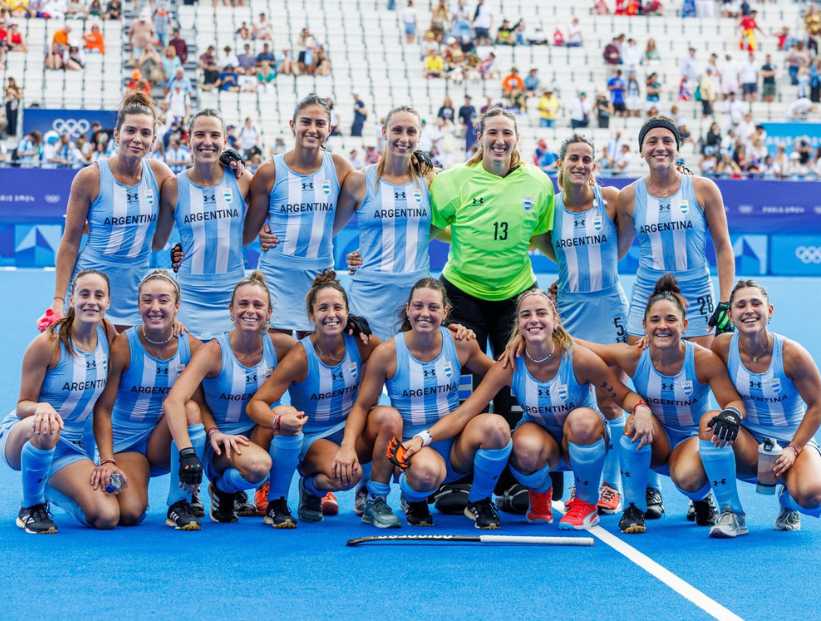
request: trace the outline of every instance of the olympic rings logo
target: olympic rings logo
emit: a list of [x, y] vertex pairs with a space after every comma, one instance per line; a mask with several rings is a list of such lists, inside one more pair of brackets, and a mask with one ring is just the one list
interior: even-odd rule
[[52, 129], [59, 134], [68, 133], [73, 139], [88, 132], [90, 128], [90, 124], [88, 120], [84, 119], [70, 119], [56, 118], [52, 124]]
[[797, 246], [794, 251], [796, 258], [805, 264], [821, 264], [821, 247], [817, 246]]

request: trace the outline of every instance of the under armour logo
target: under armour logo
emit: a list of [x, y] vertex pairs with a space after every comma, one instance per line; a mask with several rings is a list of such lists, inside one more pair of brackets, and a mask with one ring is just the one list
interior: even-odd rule
[[763, 385], [761, 381], [750, 380], [750, 388], [757, 389], [761, 389]]
[[302, 190], [313, 190], [314, 186], [313, 182], [302, 182], [301, 185]]
[[206, 194], [208, 195], [203, 195], [203, 203], [206, 204], [216, 204], [216, 195], [214, 194]]
[[726, 478], [723, 478], [719, 480], [714, 480], [710, 483], [712, 483], [712, 487], [715, 487], [719, 485], [725, 485], [727, 482]]
[[126, 197], [128, 202], [134, 202], [139, 200], [139, 194], [137, 191], [136, 193], [126, 192]]
[[539, 387], [538, 390], [538, 396], [541, 397], [549, 397], [550, 395], [550, 388], [548, 387]]
[[579, 218], [574, 218], [574, 226], [577, 227], [581, 227], [585, 226], [586, 221], [587, 220], [583, 217]]
[[251, 373], [246, 373], [245, 375], [245, 379], [246, 383], [252, 383], [257, 381], [257, 374], [258, 373], [255, 372]]
[[632, 477], [632, 473], [630, 471], [626, 471], [622, 470], [622, 473], [621, 471], [622, 478], [630, 478]]
[[436, 369], [434, 368], [430, 368], [428, 369], [423, 369], [423, 377], [427, 378], [431, 377], [435, 378], [437, 376]]
[[675, 385], [674, 383], [670, 383], [662, 382], [661, 385], [662, 390], [671, 391], [675, 390]]
[[671, 209], [671, 203], [667, 202], [669, 203], [659, 203], [659, 211], [670, 211]]
[[331, 374], [334, 381], [339, 381], [344, 380], [344, 375], [342, 371], [340, 370], [332, 370]]
[[158, 367], [156, 371], [156, 375], [159, 376], [168, 376], [169, 371], [167, 367]]
[[406, 194], [403, 190], [402, 192], [394, 192], [394, 199], [397, 200], [405, 200], [406, 198]]
[[484, 197], [473, 197], [472, 200], [472, 204], [473, 206], [482, 205], [484, 204]]
[[86, 363], [86, 368], [87, 370], [92, 369], [96, 369], [97, 365], [96, 364], [96, 360], [87, 360]]

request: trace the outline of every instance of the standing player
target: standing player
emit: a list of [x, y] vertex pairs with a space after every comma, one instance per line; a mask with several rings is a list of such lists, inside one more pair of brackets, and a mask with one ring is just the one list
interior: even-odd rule
[[[359, 465], [375, 458], [383, 461], [389, 439], [397, 433], [401, 424], [398, 417], [376, 416], [365, 431], [341, 447], [346, 420], [355, 401], [366, 363], [379, 340], [371, 336], [367, 344], [345, 332], [348, 321], [348, 297], [330, 269], [316, 277], [306, 297], [307, 314], [314, 323], [314, 332], [300, 341], [253, 397], [248, 407], [248, 414], [258, 425], [276, 434], [271, 444], [273, 467], [268, 496], [266, 522], [277, 528], [294, 528], [296, 523], [287, 504], [287, 495], [294, 472], [298, 466], [301, 473], [298, 518], [310, 522], [322, 521], [321, 501], [327, 491], [349, 489], [359, 481], [361, 474]], [[272, 408], [287, 391], [293, 405]]]
[[[732, 427], [738, 434], [731, 446], [715, 446], [702, 439], [702, 460], [711, 481], [723, 480], [734, 481], [737, 467], [739, 478], [754, 480], [757, 472], [758, 444], [770, 438], [783, 448], [772, 470], [785, 486], [779, 496], [781, 509], [775, 523], [777, 530], [800, 530], [800, 512], [817, 517], [821, 516], [821, 456], [814, 437], [821, 425], [821, 378], [812, 357], [800, 344], [767, 329], [774, 310], [763, 287], [753, 280], [740, 280], [730, 294], [730, 314], [737, 331], [732, 335], [723, 335], [714, 340], [712, 348], [726, 363], [732, 382], [744, 401], [747, 417]], [[742, 534], [738, 516], [743, 514], [735, 486], [730, 483], [713, 488], [723, 512], [715, 528], [717, 537]]]
[[683, 338], [688, 326], [686, 304], [673, 277], [667, 274], [658, 281], [647, 303], [644, 320], [646, 347], [625, 344], [603, 345], [580, 340], [610, 365], [618, 367], [632, 379], [637, 393], [645, 399], [653, 415], [643, 409], [629, 415], [620, 444], [620, 457], [625, 497], [627, 505], [619, 523], [621, 531], [632, 534], [645, 532], [646, 484], [650, 467], [667, 470], [676, 487], [694, 502], [696, 522], [700, 525], [712, 525], [715, 517], [715, 508], [709, 495], [710, 485], [704, 478], [704, 470], [699, 453], [699, 434], [718, 434], [720, 428], [707, 429], [715, 414], [707, 411], [710, 388], [722, 409], [717, 418], [723, 426], [726, 420], [743, 417], [744, 407], [728, 377], [723, 363], [713, 352]]
[[[137, 288], [142, 277], [147, 270], [159, 212], [160, 187], [174, 175], [164, 163], [147, 157], [156, 138], [156, 110], [141, 92], [125, 97], [119, 111], [114, 137], [119, 149], [115, 154], [82, 169], [73, 179], [67, 210], [64, 233], [57, 253], [54, 297], [51, 308], [55, 317], [61, 316], [67, 286], [73, 272], [95, 269], [105, 272], [112, 283], [111, 302], [107, 317], [120, 329], [139, 323]], [[86, 221], [89, 233], [87, 245], [80, 252], [79, 248]]]
[[271, 438], [271, 431], [256, 426], [246, 413], [246, 405], [294, 343], [288, 335], [267, 332], [272, 310], [270, 294], [260, 272], [254, 272], [234, 286], [229, 309], [234, 328], [210, 341], [198, 350], [172, 388], [164, 404], [168, 426], [180, 455], [181, 465], [185, 468], [196, 469], [200, 462], [190, 451], [195, 439], [189, 438], [186, 406], [201, 385], [207, 407], [202, 412], [208, 443], [205, 450], [204, 470], [210, 480], [209, 491], [211, 499], [210, 516], [213, 521], [227, 523], [236, 522], [237, 494], [256, 487], [267, 478], [271, 469], [271, 459], [267, 451]]
[[279, 243], [261, 256], [259, 265], [277, 306], [276, 328], [305, 334], [314, 328], [305, 313], [304, 299], [315, 277], [333, 264], [332, 234], [337, 202], [341, 192], [348, 197], [344, 184], [352, 168], [347, 160], [326, 150], [324, 145], [331, 131], [331, 111], [327, 100], [310, 94], [298, 103], [290, 125], [295, 137], [294, 148], [260, 166], [251, 183], [250, 212], [245, 224], [246, 238], [257, 233], [267, 218], [271, 232]]
[[[180, 290], [177, 281], [163, 271], [157, 270], [148, 274], [139, 285], [138, 294], [142, 324], [131, 328], [116, 338], [112, 345], [107, 386], [97, 403], [94, 415], [94, 428], [101, 465], [98, 474], [103, 485], [107, 485], [115, 465], [124, 473], [130, 483], [117, 497], [120, 509], [120, 525], [135, 525], [142, 521], [148, 505], [148, 483], [150, 477], [171, 472], [166, 524], [180, 530], [199, 530], [199, 523], [192, 508], [191, 489], [180, 486], [179, 469], [180, 455], [172, 441], [166, 421], [163, 417], [163, 402], [174, 383], [201, 344], [198, 340], [186, 333], [175, 334], [175, 323], [180, 304]], [[191, 401], [186, 406], [189, 436], [195, 455], [202, 460], [205, 443], [205, 433], [197, 403]], [[201, 394], [196, 394], [196, 401], [202, 402]]]
[[[411, 289], [404, 311], [403, 331], [377, 348], [370, 360], [361, 391], [347, 424], [342, 446], [350, 446], [372, 420], [401, 415], [401, 438], [419, 440], [408, 457], [417, 453], [400, 482], [407, 521], [414, 525], [433, 525], [426, 499], [444, 482], [460, 479], [472, 471], [473, 481], [464, 512], [480, 529], [499, 528], [500, 521], [491, 497], [495, 483], [505, 466], [511, 449], [509, 426], [502, 417], [492, 414], [460, 418], [460, 425], [450, 427], [449, 435], [433, 438], [426, 428], [451, 413], [459, 404], [459, 381], [463, 367], [482, 377], [493, 363], [479, 348], [475, 340], [457, 341], [442, 324], [451, 308], [441, 281], [427, 277], [416, 282]], [[392, 514], [384, 501], [389, 491], [390, 465], [375, 460], [362, 520], [380, 527], [399, 524], [385, 522], [383, 514]], [[376, 404], [386, 384], [392, 408]], [[487, 395], [482, 406], [486, 404], [492, 395]]]
[[[452, 319], [475, 331], [480, 349], [485, 352], [489, 339], [493, 354], [498, 357], [504, 349], [515, 314], [517, 296], [536, 283], [528, 251], [533, 239], [538, 238], [539, 244], [547, 253], [544, 234], [550, 230], [553, 218], [553, 187], [549, 178], [534, 166], [523, 161], [518, 151], [519, 137], [515, 116], [499, 107], [492, 107], [480, 118], [477, 154], [464, 164], [451, 168], [437, 175], [431, 186], [432, 224], [441, 229], [450, 228], [451, 244], [447, 262], [442, 273], [442, 281], [453, 306]], [[518, 422], [511, 417], [509, 389], [494, 397], [494, 411], [505, 417], [512, 427]], [[502, 479], [499, 487], [506, 487], [515, 481]], [[503, 504], [502, 509], [515, 508]]]
[[24, 354], [20, 393], [17, 408], [0, 422], [0, 451], [11, 468], [21, 471], [23, 493], [22, 506], [16, 520], [19, 527], [33, 534], [53, 534], [58, 530], [49, 513], [46, 496], [70, 513], [82, 524], [95, 528], [114, 528], [120, 519], [116, 497], [104, 492], [99, 479], [95, 480], [94, 447], [88, 444], [90, 417], [96, 401], [105, 388], [109, 355], [109, 343], [116, 333], [104, 318], [109, 302], [109, 281], [103, 273], [86, 269], [75, 277], [68, 313], [48, 330], [33, 341]]
[[243, 278], [245, 267], [242, 246], [252, 241], [255, 234], [247, 238], [242, 233], [247, 210], [245, 201], [250, 188], [251, 174], [244, 169], [239, 177], [221, 165], [220, 156], [225, 147], [225, 133], [223, 121], [215, 110], [204, 109], [192, 117], [189, 129], [193, 166], [167, 181], [162, 188], [162, 211], [156, 235], [156, 246], [164, 246], [175, 222], [181, 239], [182, 257], [179, 273], [181, 296], [180, 320], [189, 331], [200, 339], [207, 339], [230, 330], [232, 325], [228, 312], [232, 285]]

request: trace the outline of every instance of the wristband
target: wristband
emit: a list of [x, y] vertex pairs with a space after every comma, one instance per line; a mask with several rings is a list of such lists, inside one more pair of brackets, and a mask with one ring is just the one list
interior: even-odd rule
[[101, 459], [98, 465], [102, 466], [106, 464], [112, 464], [116, 465], [116, 462], [114, 458]]
[[218, 427], [214, 426], [209, 428], [206, 431], [206, 436], [209, 437], [214, 432], [218, 431]]
[[641, 406], [649, 407], [646, 402], [642, 399], [641, 399], [633, 406], [632, 410], [632, 414], [635, 415], [636, 413], [637, 408]]
[[414, 438], [420, 438], [422, 441], [422, 446], [425, 447], [429, 446], [433, 440], [431, 433], [427, 429], [415, 434]]
[[789, 444], [787, 448], [791, 448], [794, 451], [796, 460], [803, 450], [803, 446], [801, 449], [793, 444]]

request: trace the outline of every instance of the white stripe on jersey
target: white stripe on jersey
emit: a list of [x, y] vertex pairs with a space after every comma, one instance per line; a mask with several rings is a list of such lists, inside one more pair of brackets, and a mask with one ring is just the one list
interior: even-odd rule
[[[396, 233], [395, 228], [396, 218], [381, 218], [382, 242], [380, 269], [385, 272], [394, 272], [396, 260]], [[395, 209], [395, 195], [393, 187], [385, 183], [379, 183], [377, 178], [376, 183], [379, 188], [381, 208], [386, 211]]]
[[[282, 251], [286, 255], [295, 255], [297, 251], [299, 241], [300, 225], [300, 215], [287, 213], [285, 240]], [[299, 205], [303, 202], [302, 178], [288, 171], [288, 189], [287, 193], [286, 204], [291, 203]], [[287, 166], [283, 166], [283, 169], [287, 170]]]
[[[154, 360], [143, 354], [143, 370], [141, 380], [141, 386], [155, 386], [157, 375], [157, 366]], [[143, 392], [134, 404], [134, 409], [131, 414], [131, 418], [137, 420], [143, 419], [147, 410], [148, 401], [151, 399], [151, 392]]]
[[[330, 369], [326, 368], [317, 358], [317, 366], [319, 374], [318, 389], [319, 393], [326, 394], [330, 394], [333, 389], [333, 375]], [[324, 399], [318, 399], [314, 415], [314, 422], [327, 421], [330, 417], [332, 398], [326, 398]]]
[[[603, 278], [602, 267], [602, 245], [598, 244], [594, 245], [588, 245], [586, 249], [588, 260], [588, 276], [590, 280], [588, 286], [591, 291], [598, 291], [602, 289], [602, 282]], [[594, 224], [599, 216], [599, 212], [597, 203], [594, 198], [594, 205], [585, 219], [586, 235], [592, 238], [597, 234]], [[603, 221], [606, 216], [606, 212], [603, 208], [601, 229], [605, 227]]]
[[[245, 371], [237, 361], [232, 361], [232, 371], [230, 396], [240, 395], [244, 395], [246, 387], [246, 380]], [[224, 421], [227, 423], [233, 423], [237, 422], [241, 419], [243, 408], [243, 399], [231, 399], [226, 408], [226, 412]]]
[[307, 258], [318, 258], [319, 247], [325, 232], [325, 221], [329, 216], [329, 214], [318, 209], [320, 200], [318, 197], [321, 195], [324, 199], [322, 188], [325, 181], [324, 166], [324, 160], [323, 165], [313, 176], [313, 198], [315, 209], [311, 216], [311, 221], [310, 238], [306, 254]]
[[[120, 218], [125, 218], [128, 212], [127, 193], [127, 189], [120, 185], [115, 180], [112, 184], [112, 201], [111, 212], [112, 222], [118, 222]], [[125, 227], [117, 224], [112, 224], [110, 233], [106, 247], [105, 255], [117, 253], [118, 252], [124, 240]]]
[[[676, 405], [676, 416], [678, 423], [681, 427], [690, 427], [697, 424], [694, 419], [692, 414], [693, 408], [691, 407]], [[684, 387], [682, 382], [678, 381], [679, 377], [674, 380], [674, 399], [678, 402], [683, 402], [689, 399], [692, 395], [692, 393], [688, 396], [684, 391]], [[682, 368], [682, 375], [684, 371], [684, 368]]]
[[[76, 417], [72, 417], [71, 415], [84, 392], [80, 390], [71, 390], [59, 409], [59, 414], [64, 418], [69, 418], [72, 420], [82, 420]], [[75, 355], [71, 357], [71, 370], [72, 368], [71, 382], [76, 383], [86, 380], [87, 367], [85, 357], [81, 355]]]
[[[684, 271], [688, 269], [687, 252], [687, 229], [673, 229], [673, 236], [676, 266], [676, 271]], [[689, 202], [684, 200], [684, 195], [679, 191], [678, 195], [682, 200], [678, 200], [675, 205], [671, 205], [671, 221], [678, 220], [686, 223], [687, 219], [681, 208], [683, 204], [689, 206]], [[677, 213], [673, 215], [672, 210], [675, 209]]]
[[[397, 270], [407, 270], [416, 269], [416, 261], [417, 247], [419, 243], [420, 224], [417, 218], [412, 218], [406, 224], [406, 229], [404, 247], [404, 265], [397, 266]], [[412, 196], [418, 190], [414, 184], [410, 184], [405, 187], [406, 196]]]
[[[577, 251], [576, 247], [570, 244], [563, 249], [565, 254], [565, 260], [567, 267], [568, 285], [570, 292], [577, 292], [579, 289], [579, 269]], [[572, 240], [575, 236], [575, 220], [572, 214], [565, 210], [562, 216], [562, 224], [561, 239], [568, 239]]]
[[424, 393], [424, 376], [423, 366], [414, 360], [408, 352], [408, 388], [414, 396], [410, 397], [411, 425], [420, 425], [426, 423], [424, 398], [424, 394], [420, 396], [415, 396], [417, 391]]
[[189, 189], [190, 203], [190, 223], [192, 235], [193, 245], [191, 249], [192, 261], [190, 272], [193, 275], [203, 275], [205, 272], [205, 257], [208, 240], [206, 238], [204, 219], [196, 216], [203, 213], [205, 209], [203, 190], [189, 181], [188, 185]]
[[[353, 364], [345, 363], [345, 359], [343, 359], [342, 368], [342, 372], [345, 386], [352, 386], [355, 382], [355, 377], [353, 371], [355, 367]], [[355, 393], [354, 391], [345, 391], [342, 403], [342, 410], [348, 413], [353, 404]]]
[[[107, 353], [104, 348], [98, 344], [94, 354], [95, 364], [95, 380], [106, 378], [107, 374]], [[84, 407], [79, 420], [85, 421], [93, 412], [97, 399], [104, 389], [104, 385], [100, 386], [99, 382], [95, 382], [95, 389], [92, 396], [87, 401]], [[81, 360], [84, 367], [86, 361]]]
[[[445, 382], [450, 383], [450, 379], [445, 372], [445, 370], [449, 365], [445, 355], [440, 355], [435, 366], [437, 381], [441, 386], [442, 378], [443, 378]], [[446, 415], [450, 410], [448, 402], [448, 392], [444, 391], [437, 391], [436, 396], [437, 408], [437, 412], [442, 416]], [[445, 348], [444, 342], [441, 348]]]
[[[660, 270], [664, 269], [664, 253], [661, 233], [658, 230], [646, 232], [652, 248], [652, 259], [653, 267]], [[650, 225], [654, 224], [658, 225], [660, 222], [660, 204], [659, 200], [649, 194], [649, 192], [645, 192], [646, 200], [646, 224]]]
[[[228, 265], [230, 254], [230, 236], [232, 220], [229, 216], [217, 219], [217, 239], [210, 242], [216, 246], [216, 256], [215, 260], [214, 273], [219, 274], [228, 272]], [[215, 188], [217, 209], [227, 213], [230, 207], [225, 198], [225, 191], [233, 193], [231, 184], [231, 180], [225, 180], [223, 184]], [[224, 174], [231, 174], [227, 170]]]
[[[149, 200], [149, 194], [153, 195], [153, 191], [147, 178], [144, 177], [148, 174], [144, 166], [143, 173], [143, 177], [138, 188], [138, 215], [147, 218], [151, 216], [153, 201]], [[134, 234], [134, 238], [127, 256], [131, 258], [138, 256], [141, 252], [145, 243], [146, 236], [148, 232], [149, 226], [137, 226]]]

